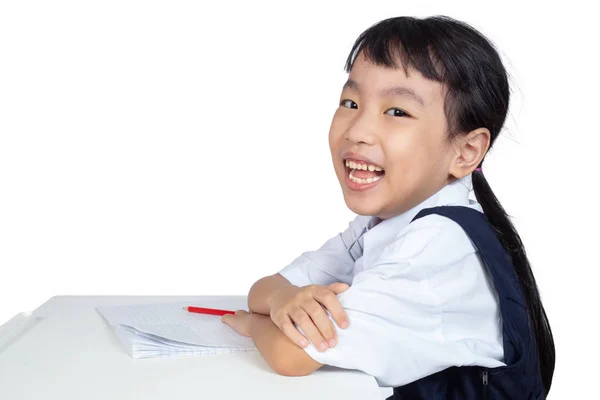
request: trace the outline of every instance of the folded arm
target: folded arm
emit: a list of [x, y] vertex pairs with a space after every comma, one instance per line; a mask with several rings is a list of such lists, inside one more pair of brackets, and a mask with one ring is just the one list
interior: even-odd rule
[[270, 315], [270, 303], [273, 295], [277, 290], [293, 285], [285, 278], [279, 274], [275, 274], [263, 278], [254, 283], [249, 292], [248, 297], [248, 307], [251, 312], [266, 315]]
[[501, 336], [498, 332], [497, 305], [492, 292], [487, 290], [485, 271], [472, 244], [460, 226], [442, 217], [429, 216], [416, 221], [400, 233], [395, 241], [384, 248], [368, 268], [356, 275], [351, 287], [338, 297], [349, 318], [350, 324], [346, 330], [337, 329], [339, 345], [320, 353], [312, 344], [304, 349], [316, 362], [341, 368], [359, 370], [374, 376], [381, 386], [400, 386], [455, 365], [472, 365], [495, 366], [501, 365], [502, 349]]
[[268, 316], [257, 314], [250, 314], [249, 327], [249, 334], [255, 343], [259, 351], [267, 363], [276, 373], [286, 376], [303, 376], [308, 375], [318, 369], [323, 365], [312, 358], [301, 348], [292, 342], [273, 322]]

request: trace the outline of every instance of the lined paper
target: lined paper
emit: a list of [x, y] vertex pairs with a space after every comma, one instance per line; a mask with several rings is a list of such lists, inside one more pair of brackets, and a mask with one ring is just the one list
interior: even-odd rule
[[[191, 313], [183, 309], [190, 303], [176, 303], [104, 306], [95, 307], [98, 311], [114, 329], [115, 333], [130, 355], [135, 358], [162, 357], [189, 355], [197, 355], [218, 354], [245, 351], [255, 351], [256, 348], [252, 340], [239, 334], [229, 326], [221, 322], [220, 316]], [[195, 304], [193, 305], [209, 307], [209, 305]]]

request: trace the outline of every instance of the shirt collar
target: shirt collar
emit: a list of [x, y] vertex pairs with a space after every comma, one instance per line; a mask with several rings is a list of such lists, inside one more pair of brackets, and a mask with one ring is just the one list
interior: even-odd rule
[[471, 175], [467, 175], [446, 185], [436, 193], [418, 205], [407, 211], [394, 217], [384, 220], [377, 217], [373, 217], [368, 221], [367, 230], [363, 237], [364, 249], [363, 256], [374, 249], [384, 246], [390, 243], [399, 232], [405, 228], [422, 209], [446, 205], [457, 205], [468, 206], [474, 204], [469, 198], [469, 194], [472, 188], [472, 184]]

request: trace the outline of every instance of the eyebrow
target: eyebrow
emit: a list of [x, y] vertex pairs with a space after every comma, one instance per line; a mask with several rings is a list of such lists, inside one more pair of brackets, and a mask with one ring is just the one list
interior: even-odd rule
[[[411, 98], [422, 106], [424, 107], [425, 103], [422, 97], [418, 95], [415, 91], [407, 87], [401, 86], [394, 86], [380, 91], [379, 94], [380, 97], [407, 97]], [[360, 91], [359, 85], [355, 80], [349, 79], [344, 83], [343, 88], [347, 88], [356, 91]]]

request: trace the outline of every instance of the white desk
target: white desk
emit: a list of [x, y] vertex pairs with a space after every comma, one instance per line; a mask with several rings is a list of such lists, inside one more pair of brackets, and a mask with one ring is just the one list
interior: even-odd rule
[[221, 355], [158, 359], [133, 359], [125, 352], [113, 331], [95, 309], [96, 305], [149, 303], [203, 300], [226, 300], [239, 304], [245, 297], [151, 296], [59, 296], [52, 298], [34, 311], [30, 317], [37, 321], [0, 352], [0, 399], [15, 400], [27, 399], [66, 400], [183, 399], [218, 399], [305, 400], [309, 399], [380, 400], [384, 397], [374, 378], [360, 372], [325, 367], [306, 377], [282, 377], [271, 370], [258, 352]]

